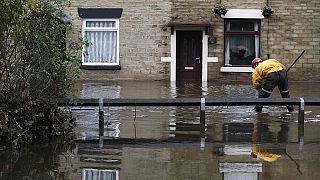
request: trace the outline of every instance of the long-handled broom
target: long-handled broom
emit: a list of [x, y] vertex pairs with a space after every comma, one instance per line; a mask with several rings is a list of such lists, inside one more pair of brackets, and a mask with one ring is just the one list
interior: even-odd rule
[[298, 61], [303, 54], [304, 54], [305, 50], [302, 51], [302, 52], [298, 57], [291, 65], [287, 70], [288, 73], [289, 71], [294, 64]]

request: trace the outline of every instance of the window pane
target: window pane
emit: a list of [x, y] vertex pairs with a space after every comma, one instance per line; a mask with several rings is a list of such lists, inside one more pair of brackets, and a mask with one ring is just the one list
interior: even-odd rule
[[226, 37], [227, 45], [228, 45], [229, 59], [229, 64], [234, 65], [250, 65], [252, 60], [255, 56], [255, 36], [253, 35], [230, 35]]
[[89, 42], [89, 46], [85, 46], [84, 53], [84, 62], [101, 63], [116, 63], [117, 61], [117, 32], [115, 31], [86, 31], [85, 34], [85, 40]]
[[115, 21], [86, 21], [86, 27], [116, 27], [116, 25]]
[[259, 21], [257, 20], [243, 19], [245, 20], [226, 20], [225, 27], [225, 65], [228, 66], [232, 65], [243, 66], [250, 66], [253, 58], [259, 56], [260, 44], [259, 45], [260, 39], [260, 32]]
[[246, 22], [234, 21], [230, 21], [232, 22], [228, 22], [230, 23], [230, 27], [226, 30], [231, 31], [254, 31], [255, 23], [253, 22]]

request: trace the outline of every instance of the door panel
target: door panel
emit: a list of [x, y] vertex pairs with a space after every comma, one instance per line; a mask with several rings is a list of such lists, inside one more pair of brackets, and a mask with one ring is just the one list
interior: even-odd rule
[[177, 59], [176, 68], [177, 72], [176, 76], [178, 81], [186, 80], [190, 80], [201, 81], [202, 56], [202, 31], [177, 31]]

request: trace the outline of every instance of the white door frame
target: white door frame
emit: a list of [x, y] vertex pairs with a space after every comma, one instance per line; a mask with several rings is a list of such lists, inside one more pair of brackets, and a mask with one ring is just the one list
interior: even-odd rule
[[207, 82], [208, 76], [208, 63], [211, 62], [218, 62], [218, 58], [216, 57], [208, 57], [208, 35], [206, 35], [205, 31], [205, 27], [175, 27], [174, 30], [173, 34], [171, 36], [171, 57], [161, 57], [161, 62], [170, 62], [170, 81], [176, 81], [176, 47], [177, 43], [176, 40], [177, 30], [182, 30], [186, 31], [190, 30], [197, 31], [202, 31], [202, 58], [201, 56], [202, 62], [202, 82]]

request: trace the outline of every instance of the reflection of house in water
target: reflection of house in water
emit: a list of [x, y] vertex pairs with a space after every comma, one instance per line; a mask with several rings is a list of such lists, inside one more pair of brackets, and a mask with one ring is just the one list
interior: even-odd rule
[[258, 173], [262, 172], [262, 164], [260, 163], [219, 163], [219, 172], [222, 173], [223, 173], [223, 179], [226, 180], [257, 180], [258, 178]]
[[82, 171], [82, 180], [119, 180], [119, 171], [117, 170], [112, 170], [98, 169], [84, 168]]
[[254, 124], [252, 123], [224, 123], [223, 126], [223, 134], [224, 142], [251, 142], [253, 130], [254, 130]]
[[121, 163], [122, 149], [120, 148], [114, 148], [110, 147], [106, 148], [100, 148], [99, 149], [98, 144], [88, 144], [80, 143], [82, 144], [78, 144], [78, 150], [77, 154], [80, 159], [80, 163], [85, 165], [86, 166], [82, 168], [82, 180], [119, 180], [119, 174]]
[[119, 138], [120, 132], [120, 123], [118, 122], [110, 121], [112, 122], [107, 122], [107, 124], [104, 129], [104, 136], [106, 137]]
[[251, 152], [251, 148], [252, 134], [254, 130], [254, 123], [223, 123], [223, 141], [225, 144], [223, 148], [221, 148], [219, 154], [223, 155], [228, 157], [228, 162], [219, 162], [219, 172], [223, 174], [223, 180], [234, 180], [238, 179], [251, 180], [258, 180], [258, 173], [262, 171], [262, 164], [255, 162], [250, 162], [249, 159]]
[[[170, 137], [179, 140], [200, 140], [200, 118], [199, 114], [200, 110], [198, 106], [177, 106], [169, 111], [169, 123]], [[176, 82], [171, 82], [170, 86], [171, 92], [171, 96], [175, 98], [199, 98], [207, 93], [207, 83], [200, 83], [184, 81], [178, 81]]]
[[178, 118], [173, 121], [169, 123], [170, 137], [171, 137], [177, 140], [193, 140], [197, 141], [200, 140], [200, 120], [189, 120], [187, 119], [183, 120], [179, 120], [179, 118]]
[[281, 155], [286, 154], [286, 144], [288, 141], [288, 128], [286, 123], [281, 124], [279, 132], [275, 133], [270, 131], [268, 123], [260, 122], [261, 118], [257, 124], [249, 123], [225, 123], [223, 126], [223, 139], [225, 143], [223, 147], [219, 149], [219, 154], [223, 156], [222, 160], [219, 164], [219, 172], [223, 174], [223, 179], [228, 180], [239, 179], [254, 180], [258, 179], [259, 175], [262, 171], [262, 162], [266, 161], [273, 162], [278, 160]]

